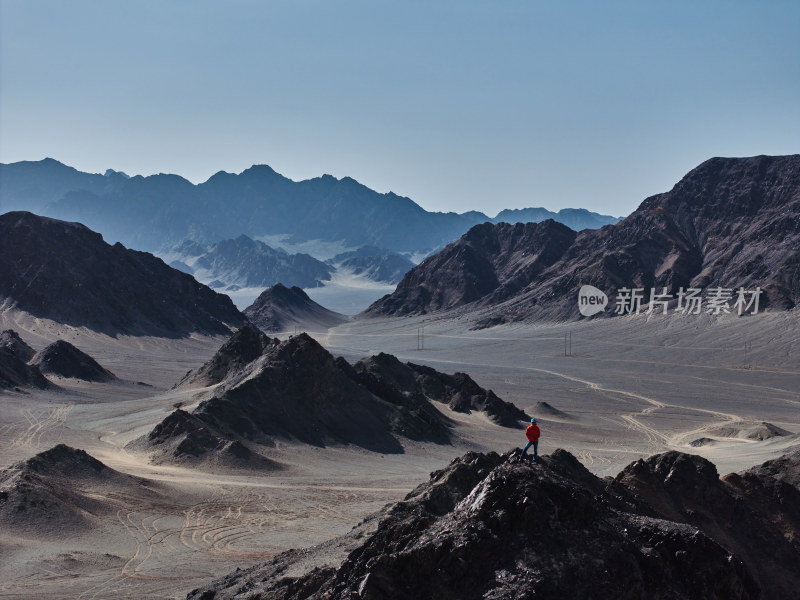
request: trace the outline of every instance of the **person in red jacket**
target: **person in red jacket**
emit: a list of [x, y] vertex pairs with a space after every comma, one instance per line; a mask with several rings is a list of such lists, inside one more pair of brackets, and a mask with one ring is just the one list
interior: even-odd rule
[[538, 443], [540, 435], [540, 431], [535, 418], [532, 417], [530, 425], [526, 428], [526, 435], [528, 442], [520, 456], [520, 461], [524, 458], [529, 448], [533, 445], [533, 454], [531, 457], [531, 464], [536, 462], [538, 455]]

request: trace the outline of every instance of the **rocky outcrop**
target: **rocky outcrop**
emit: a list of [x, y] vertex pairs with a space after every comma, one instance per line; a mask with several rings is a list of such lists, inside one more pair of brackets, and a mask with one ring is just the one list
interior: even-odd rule
[[117, 379], [114, 374], [100, 365], [90, 356], [66, 341], [58, 340], [37, 353], [30, 362], [36, 366], [44, 373], [57, 375], [62, 377], [80, 379], [86, 381], [102, 382]]
[[279, 283], [269, 288], [260, 294], [253, 304], [244, 310], [244, 315], [262, 331], [270, 333], [285, 331], [290, 331], [295, 327], [314, 329], [326, 329], [340, 324], [347, 321], [347, 317], [327, 309], [312, 300], [303, 290], [296, 286], [289, 288]]
[[764, 598], [790, 598], [800, 586], [800, 573], [797, 569], [800, 559], [800, 487], [782, 479], [784, 473], [790, 477], [800, 469], [800, 459], [784, 457], [783, 469], [769, 463], [741, 473], [728, 475], [720, 479], [713, 464], [699, 457], [673, 452], [634, 462], [615, 478], [632, 490], [651, 507], [660, 518], [691, 525], [715, 540], [747, 565], [762, 591]]
[[506, 455], [469, 453], [453, 462], [408, 495], [404, 501], [384, 509], [377, 527], [336, 567], [317, 568], [302, 576], [285, 576], [294, 556], [290, 553], [249, 569], [234, 573], [188, 595], [189, 599], [331, 600], [349, 598], [432, 598], [460, 600], [533, 598], [646, 600], [659, 598], [720, 600], [793, 597], [797, 589], [800, 523], [797, 519], [799, 456], [790, 456], [720, 480], [713, 465], [701, 458], [672, 452], [633, 463], [615, 478], [599, 479], [589, 472], [570, 454], [560, 449], [531, 467], [516, 461], [517, 450]]
[[35, 316], [74, 326], [81, 326], [111, 335], [123, 334], [180, 337], [191, 333], [224, 334], [244, 323], [244, 318], [228, 297], [217, 294], [188, 275], [171, 268], [150, 254], [126, 249], [121, 244], [107, 245], [100, 235], [77, 223], [69, 223], [22, 212], [0, 215], [0, 298]]
[[145, 440], [139, 440], [133, 446], [155, 449], [152, 457], [153, 463], [176, 463], [202, 467], [206, 470], [253, 470], [263, 473], [281, 470], [283, 466], [279, 463], [260, 455], [240, 440], [231, 440], [198, 417], [178, 408], [161, 422], [147, 435]]
[[774, 157], [716, 158], [708, 160], [686, 175], [671, 191], [648, 198], [626, 219], [598, 230], [586, 230], [576, 233], [552, 221], [523, 225], [477, 225], [464, 236], [410, 271], [392, 294], [374, 303], [366, 313], [373, 315], [409, 315], [457, 309], [483, 310], [484, 326], [531, 318], [580, 318], [576, 297], [582, 285], [592, 285], [607, 294], [610, 308], [599, 314], [613, 316], [621, 288], [643, 288], [643, 310], [648, 308], [650, 289], [674, 299], [680, 289], [698, 288], [707, 296], [712, 288], [762, 290], [758, 308], [791, 309], [800, 302], [800, 155]]

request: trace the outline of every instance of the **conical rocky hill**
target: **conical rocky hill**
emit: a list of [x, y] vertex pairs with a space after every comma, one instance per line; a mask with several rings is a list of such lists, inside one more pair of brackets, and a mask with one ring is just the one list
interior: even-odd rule
[[531, 467], [516, 460], [518, 450], [505, 455], [468, 453], [437, 473], [398, 504], [385, 508], [376, 530], [351, 551], [338, 568], [322, 567], [297, 578], [284, 576], [298, 556], [290, 552], [262, 565], [232, 574], [189, 594], [188, 599], [337, 600], [348, 598], [377, 599], [504, 600], [529, 598], [649, 600], [655, 598], [682, 600], [746, 600], [793, 597], [798, 587], [800, 552], [796, 514], [798, 488], [782, 479], [787, 472], [796, 474], [800, 461], [795, 456], [719, 480], [713, 465], [701, 458], [672, 452], [634, 463], [616, 478], [599, 479], [586, 470], [572, 455], [560, 449]]
[[22, 340], [17, 333], [12, 330], [7, 330], [0, 333], [0, 389], [19, 389], [30, 387], [45, 389], [56, 386], [46, 379], [37, 366], [27, 364], [36, 352]]
[[284, 331], [289, 331], [296, 326], [305, 329], [326, 329], [340, 324], [346, 321], [347, 317], [329, 310], [315, 302], [301, 289], [295, 286], [288, 288], [281, 284], [276, 284], [260, 294], [253, 304], [244, 310], [244, 314], [249, 320], [263, 331], [268, 333]]
[[97, 526], [97, 518], [119, 509], [114, 503], [101, 499], [110, 493], [141, 497], [153, 497], [158, 493], [153, 484], [147, 480], [126, 475], [108, 467], [82, 450], [60, 444], [0, 472], [0, 521], [8, 531], [36, 531], [38, 535], [54, 534], [59, 536], [69, 532], [78, 532], [89, 526]]
[[42, 372], [57, 375], [64, 377], [98, 382], [116, 379], [114, 374], [100, 365], [90, 356], [64, 340], [59, 340], [49, 345], [34, 356], [31, 363], [39, 368]]
[[[457, 241], [411, 270], [393, 293], [374, 303], [366, 313], [374, 315], [407, 315], [459, 309], [484, 310], [483, 325], [533, 318], [579, 318], [578, 292], [583, 285], [592, 285], [609, 296], [605, 315], [615, 314], [619, 289], [642, 288], [642, 310], [647, 310], [651, 289], [676, 303], [679, 289], [697, 288], [705, 298], [716, 288], [733, 291], [728, 307], [737, 301], [736, 289], [753, 292], [760, 287], [759, 309], [789, 310], [800, 303], [800, 155], [710, 159], [686, 175], [671, 191], [647, 198], [633, 214], [615, 225], [576, 233], [557, 223], [477, 225]], [[744, 299], [748, 304], [752, 298], [749, 293]], [[660, 303], [653, 308], [664, 311]]]
[[173, 269], [151, 254], [127, 249], [120, 244], [108, 245], [99, 234], [78, 223], [70, 223], [23, 212], [0, 214], [0, 296], [20, 310], [35, 316], [74, 326], [82, 326], [111, 335], [123, 334], [180, 337], [191, 333], [226, 334], [243, 323], [245, 319], [228, 297], [217, 294], [188, 275]]

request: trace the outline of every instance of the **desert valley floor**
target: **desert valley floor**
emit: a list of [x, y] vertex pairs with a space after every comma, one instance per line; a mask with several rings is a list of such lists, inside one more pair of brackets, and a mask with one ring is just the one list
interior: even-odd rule
[[[0, 530], [0, 598], [179, 598], [209, 580], [291, 548], [308, 547], [342, 535], [385, 504], [397, 500], [451, 460], [469, 450], [504, 452], [523, 443], [523, 430], [499, 427], [480, 414], [463, 415], [440, 406], [455, 423], [453, 445], [405, 443], [404, 454], [383, 455], [352, 447], [316, 447], [283, 441], [263, 452], [286, 468], [268, 473], [234, 471], [203, 472], [178, 466], [151, 464], [147, 455], [124, 447], [148, 431], [179, 404], [188, 410], [198, 403], [198, 390], [170, 390], [181, 377], [210, 358], [226, 338], [113, 338], [36, 319], [8, 310], [0, 314], [0, 330], [12, 328], [37, 350], [59, 337], [71, 342], [121, 378], [108, 384], [59, 379], [60, 391], [3, 392], [0, 396], [0, 467], [5, 469], [59, 443], [79, 448], [118, 471], [150, 480], [148, 486], [82, 491], [114, 509], [84, 530], [61, 530], [55, 513], [51, 522], [24, 536]], [[358, 319], [324, 332], [308, 332], [334, 354], [352, 361], [381, 352], [447, 372], [466, 371], [479, 384], [538, 418], [542, 429], [540, 455], [565, 447], [597, 475], [613, 475], [638, 458], [673, 449], [701, 455], [715, 463], [720, 474], [741, 470], [782, 454], [800, 444], [800, 316], [796, 311], [742, 317], [694, 315], [634, 316], [578, 323], [509, 325], [471, 331], [472, 318]]]

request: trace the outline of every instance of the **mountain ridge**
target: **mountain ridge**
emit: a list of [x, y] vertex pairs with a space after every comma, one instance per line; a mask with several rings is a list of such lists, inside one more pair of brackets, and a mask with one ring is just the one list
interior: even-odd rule
[[197, 185], [179, 176], [164, 174], [130, 177], [112, 170], [105, 175], [83, 173], [52, 159], [0, 164], [0, 210], [30, 210], [65, 220], [78, 221], [130, 247], [153, 251], [171, 247], [187, 238], [206, 243], [235, 238], [241, 234], [254, 238], [264, 235], [289, 234], [294, 242], [313, 240], [344, 241], [350, 248], [371, 245], [402, 253], [427, 254], [456, 239], [473, 225], [492, 220], [482, 213], [428, 212], [409, 198], [391, 192], [379, 193], [348, 177], [338, 179], [329, 175], [296, 182], [279, 174], [267, 165], [254, 165], [237, 175], [221, 171]]
[[[647, 309], [652, 289], [676, 304], [680, 290], [699, 289], [706, 297], [711, 289], [727, 290], [732, 297], [738, 288], [760, 294], [760, 309], [790, 310], [800, 303], [800, 155], [774, 157], [764, 156], [734, 159], [712, 158], [692, 170], [668, 192], [649, 197], [634, 212], [619, 223], [577, 233], [550, 220], [535, 224], [478, 224], [460, 238], [407, 273], [393, 294], [383, 297], [365, 311], [367, 315], [399, 316], [458, 310], [483, 311], [485, 322], [492, 324], [536, 318], [559, 319], [582, 318], [578, 311], [578, 291], [587, 284], [607, 294], [610, 309], [600, 314], [611, 315], [621, 308], [619, 290], [642, 290], [641, 308]], [[668, 304], [650, 305], [660, 311]]]

